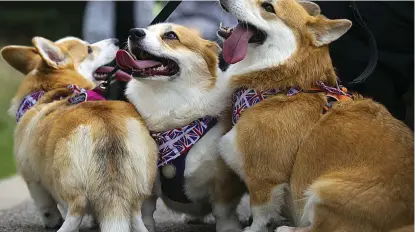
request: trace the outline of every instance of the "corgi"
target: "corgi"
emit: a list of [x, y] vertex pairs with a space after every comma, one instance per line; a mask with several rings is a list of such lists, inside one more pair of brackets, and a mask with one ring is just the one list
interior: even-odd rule
[[214, 42], [202, 39], [195, 31], [179, 25], [167, 23], [162, 23], [145, 28], [134, 28], [130, 30], [129, 34], [127, 51], [119, 51], [116, 58], [118, 66], [125, 70], [132, 70], [132, 80], [128, 82], [125, 93], [126, 97], [136, 108], [140, 113], [157, 144], [159, 149], [158, 177], [154, 189], [154, 196], [145, 201], [142, 212], [144, 223], [151, 232], [155, 232], [155, 223], [153, 214], [156, 209], [156, 199], [161, 198], [168, 208], [184, 214], [187, 222], [201, 222], [208, 214], [212, 213], [216, 220], [216, 232], [242, 232], [236, 209], [246, 188], [240, 180], [225, 164], [218, 154], [217, 144], [220, 137], [230, 129], [230, 120], [223, 111], [229, 107], [231, 94], [219, 78], [218, 55], [222, 49]]
[[233, 90], [233, 127], [219, 142], [220, 155], [225, 161], [245, 182], [249, 191], [253, 222], [244, 232], [261, 232], [274, 230], [281, 216], [290, 220], [290, 224], [277, 228], [277, 232], [296, 231], [316, 231], [320, 232], [351, 231], [365, 232], [403, 230], [413, 228], [414, 218], [414, 155], [413, 132], [400, 121], [396, 119], [380, 104], [357, 93], [350, 93], [339, 85], [330, 57], [328, 46], [348, 31], [352, 24], [348, 19], [331, 20], [321, 15], [319, 5], [308, 1], [282, 0], [261, 1], [243, 0], [220, 0], [221, 7], [238, 18], [239, 23], [234, 29], [223, 27], [217, 33], [224, 41], [223, 52], [224, 60], [231, 64], [222, 77], [229, 80], [229, 88]]
[[[54, 42], [42, 37], [33, 37], [33, 47], [19, 46], [6, 46], [1, 51], [2, 58], [15, 69], [26, 75], [11, 103], [9, 113], [16, 117], [17, 123], [14, 136], [14, 154], [18, 170], [26, 183], [45, 228], [59, 228], [58, 232], [77, 232], [84, 214], [92, 214], [97, 220], [102, 231], [117, 232], [125, 231], [148, 232], [141, 218], [141, 204], [151, 194], [157, 172], [157, 146], [147, 130], [142, 118], [131, 104], [120, 101], [84, 101], [89, 100], [102, 100], [91, 90], [95, 85], [90, 79], [96, 69], [114, 59], [118, 47], [116, 40], [107, 40], [91, 45], [76, 38], [70, 37]], [[62, 225], [62, 217], [56, 205], [62, 209], [65, 219]]]

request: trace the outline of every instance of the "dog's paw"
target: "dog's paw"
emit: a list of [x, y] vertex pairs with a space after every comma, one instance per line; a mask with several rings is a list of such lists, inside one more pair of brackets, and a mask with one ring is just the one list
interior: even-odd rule
[[61, 227], [64, 221], [61, 215], [61, 214], [57, 208], [48, 208], [46, 209], [42, 209], [41, 216], [42, 223], [45, 229], [56, 229]]

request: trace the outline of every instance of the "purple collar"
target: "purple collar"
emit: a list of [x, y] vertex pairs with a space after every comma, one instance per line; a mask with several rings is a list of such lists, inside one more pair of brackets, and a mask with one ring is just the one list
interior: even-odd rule
[[[95, 89], [93, 90], [88, 90], [78, 87], [80, 86], [74, 85], [70, 85], [66, 87], [75, 94], [75, 96], [68, 99], [69, 103], [72, 104], [77, 104], [86, 101], [98, 101], [105, 100], [105, 98], [98, 93]], [[24, 98], [17, 111], [16, 116], [16, 121], [19, 122], [24, 113], [34, 106], [45, 93], [46, 92], [42, 90], [31, 93]]]

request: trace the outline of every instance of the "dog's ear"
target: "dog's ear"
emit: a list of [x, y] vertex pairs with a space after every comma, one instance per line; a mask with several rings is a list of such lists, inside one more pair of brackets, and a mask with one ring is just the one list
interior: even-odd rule
[[222, 50], [218, 44], [214, 42], [210, 41], [207, 44], [208, 49], [209, 49], [214, 52], [214, 53], [218, 55], [220, 54]]
[[11, 66], [18, 71], [25, 75], [26, 75], [30, 72], [35, 69], [41, 60], [40, 56], [37, 52], [35, 48], [26, 46], [5, 46], [5, 47], [1, 49], [1, 54], [3, 59]]
[[34, 46], [37, 50], [44, 62], [50, 67], [56, 69], [63, 68], [67, 66], [70, 62], [70, 60], [66, 51], [64, 51], [59, 47], [51, 41], [46, 39], [42, 37], [35, 37], [31, 40]]
[[325, 45], [327, 45], [343, 36], [352, 26], [352, 22], [346, 19], [341, 19], [331, 20], [326, 18], [322, 16], [318, 16], [307, 23], [307, 27], [312, 36], [312, 40], [314, 45], [318, 47]]
[[309, 15], [314, 16], [320, 15], [321, 11], [320, 7], [316, 3], [305, 0], [299, 0], [298, 3], [307, 11]]

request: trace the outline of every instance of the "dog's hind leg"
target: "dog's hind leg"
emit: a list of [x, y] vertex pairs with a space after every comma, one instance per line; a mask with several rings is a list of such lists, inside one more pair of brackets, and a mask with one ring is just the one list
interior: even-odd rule
[[52, 229], [57, 228], [62, 225], [63, 220], [61, 215], [57, 207], [57, 204], [48, 191], [38, 182], [28, 182], [27, 185], [31, 196], [34, 201], [36, 207], [40, 214], [43, 226], [46, 228]]
[[[151, 231], [147, 229], [142, 217], [142, 211], [143, 199], [137, 198], [133, 204], [132, 209], [132, 221], [131, 219], [132, 225], [132, 232], [146, 232]], [[155, 225], [152, 226], [155, 227]]]
[[68, 209], [67, 213], [66, 218], [62, 226], [58, 231], [59, 232], [78, 232], [79, 230], [80, 225], [85, 214], [86, 207], [87, 205], [87, 201], [86, 197], [82, 196], [78, 196], [74, 197], [69, 197], [69, 199], [67, 199], [68, 205]]

